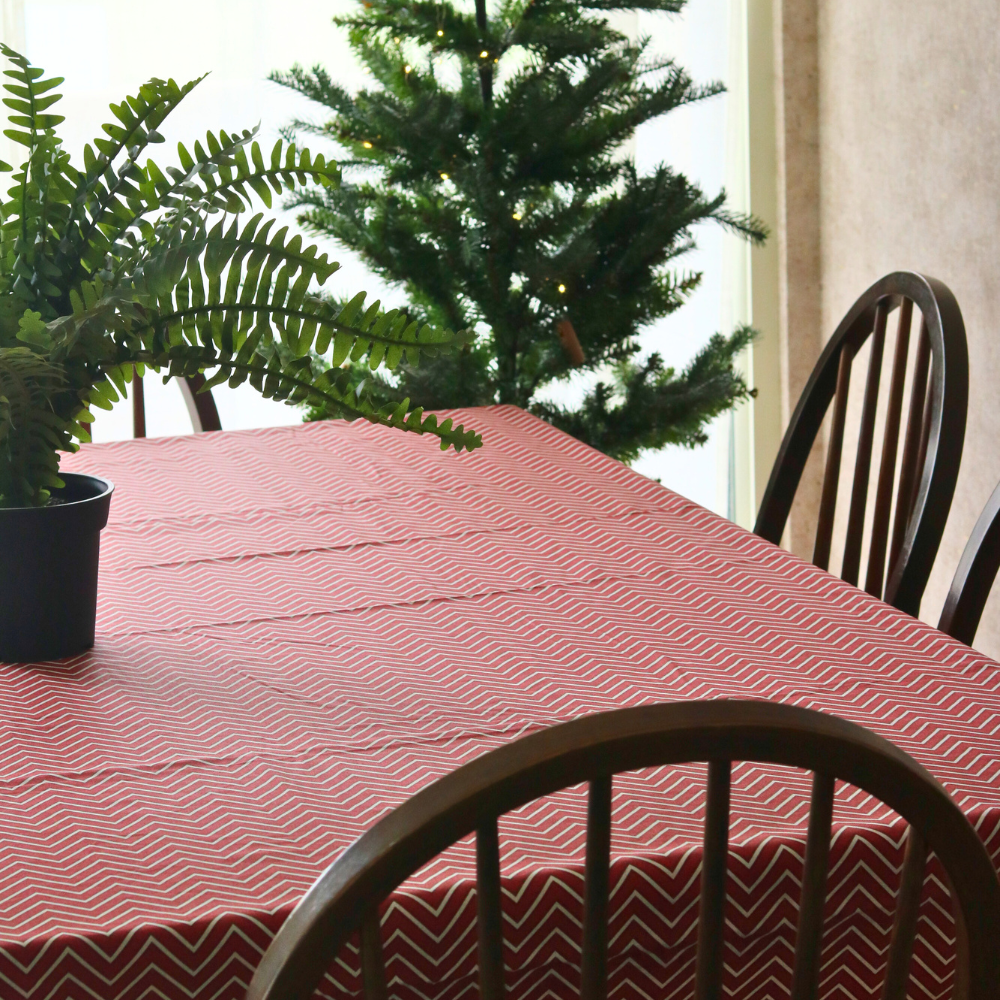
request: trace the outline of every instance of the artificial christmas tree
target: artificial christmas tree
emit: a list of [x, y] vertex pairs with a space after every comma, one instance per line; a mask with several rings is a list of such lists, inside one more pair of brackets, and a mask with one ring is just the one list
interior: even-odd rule
[[[333, 112], [323, 125], [295, 121], [288, 132], [311, 132], [336, 141], [346, 179], [339, 188], [306, 190], [293, 197], [301, 225], [355, 250], [372, 271], [405, 289], [412, 318], [477, 334], [462, 351], [398, 370], [368, 386], [377, 400], [402, 400], [433, 409], [501, 402], [523, 406], [592, 445], [625, 460], [667, 443], [701, 444], [709, 420], [749, 393], [732, 363], [753, 335], [747, 328], [713, 337], [682, 373], [664, 367], [658, 355], [637, 361], [639, 331], [681, 306], [702, 276], [670, 269], [693, 245], [692, 226], [710, 219], [756, 242], [765, 237], [758, 221], [725, 210], [723, 193], [710, 197], [665, 164], [642, 176], [620, 150], [638, 126], [673, 109], [717, 94], [721, 85], [697, 86], [672, 59], [651, 57], [648, 39], [631, 40], [608, 24], [607, 10], [681, 11], [685, 0], [501, 0], [487, 12], [486, 0], [475, 0], [475, 8], [410, 0], [363, 0], [357, 15], [337, 18], [374, 85], [352, 96], [320, 66], [271, 76]], [[556, 406], [541, 400], [544, 389], [579, 368], [597, 372], [600, 380], [577, 407]], [[364, 366], [356, 366], [355, 379], [373, 379]]]

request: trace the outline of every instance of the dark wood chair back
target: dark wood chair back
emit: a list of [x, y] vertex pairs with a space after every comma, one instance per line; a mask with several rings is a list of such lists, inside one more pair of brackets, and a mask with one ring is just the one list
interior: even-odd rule
[[[206, 380], [202, 374], [197, 374], [190, 376], [176, 378], [186, 404], [192, 424], [194, 432], [217, 431], [222, 429], [218, 411], [210, 390], [201, 392]], [[133, 422], [133, 437], [138, 438], [146, 438], [146, 427], [143, 380], [135, 373], [132, 380]]]
[[582, 999], [603, 1000], [606, 996], [606, 925], [608, 908], [612, 778], [615, 773], [696, 761], [709, 761], [696, 968], [696, 1000], [720, 1000], [732, 761], [759, 761], [814, 771], [793, 974], [793, 1000], [814, 1000], [817, 991], [835, 779], [840, 778], [880, 799], [910, 823], [885, 983], [884, 1000], [905, 1000], [927, 852], [935, 851], [950, 881], [959, 935], [956, 995], [966, 1000], [996, 1000], [1000, 978], [1000, 953], [995, 938], [1000, 922], [1000, 883], [979, 836], [941, 785], [911, 757], [877, 735], [836, 717], [775, 703], [719, 700], [645, 706], [590, 716], [535, 733], [490, 752], [432, 784], [386, 816], [359, 839], [320, 877], [285, 922], [261, 961], [249, 989], [248, 1000], [308, 1000], [349, 935], [360, 928], [362, 973], [366, 1000], [384, 1000], [387, 993], [377, 906], [405, 879], [453, 843], [474, 832], [476, 841], [480, 989], [483, 1000], [501, 1000], [504, 991], [498, 816], [561, 789], [589, 781], [584, 904]]
[[963, 552], [951, 584], [938, 626], [940, 630], [969, 645], [973, 642], [988, 598], [1000, 566], [1000, 484], [997, 485], [978, 520]]
[[[812, 562], [829, 569], [851, 376], [852, 362], [869, 337], [871, 344], [841, 568], [841, 577], [854, 585], [859, 583], [881, 375], [889, 315], [897, 310], [897, 329], [875, 500], [868, 529], [869, 545], [864, 587], [868, 592], [916, 616], [941, 538], [954, 493], [964, 440], [968, 391], [968, 358], [964, 324], [956, 299], [943, 283], [912, 272], [897, 272], [880, 279], [857, 300], [827, 344], [800, 398], [784, 438], [759, 510], [754, 532], [776, 544], [780, 542], [806, 462], [832, 401], [833, 409]], [[914, 310], [920, 315], [898, 484], [894, 484]]]

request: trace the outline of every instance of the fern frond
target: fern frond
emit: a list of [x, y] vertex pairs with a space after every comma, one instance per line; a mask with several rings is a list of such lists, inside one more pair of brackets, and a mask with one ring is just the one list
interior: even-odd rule
[[340, 182], [340, 167], [320, 154], [313, 157], [308, 150], [298, 150], [294, 144], [277, 140], [266, 161], [257, 142], [253, 141], [257, 128], [237, 138], [223, 131], [207, 134], [208, 153], [196, 142], [193, 157], [180, 147], [182, 161], [185, 165], [185, 153], [190, 165], [185, 176], [175, 169], [170, 171], [173, 183], [157, 179], [155, 185], [158, 197], [166, 205], [175, 193], [182, 193], [188, 202], [212, 210], [221, 210], [233, 213], [251, 208], [254, 194], [270, 208], [272, 204], [272, 192], [278, 195], [311, 182], [332, 187]]
[[64, 80], [60, 76], [42, 80], [44, 71], [1, 42], [0, 50], [14, 65], [3, 74], [14, 81], [3, 84], [9, 96], [2, 101], [13, 113], [8, 115], [8, 122], [19, 127], [6, 129], [4, 134], [13, 141], [28, 148], [28, 157], [14, 177], [16, 187], [10, 191], [11, 199], [4, 205], [0, 257], [0, 273], [10, 280], [10, 289], [16, 304], [11, 314], [16, 317], [25, 307], [34, 306], [49, 317], [55, 313], [49, 301], [59, 295], [59, 280], [62, 276], [52, 259], [61, 235], [72, 185], [66, 176], [72, 172], [67, 153], [61, 149], [61, 142], [51, 130], [64, 118], [48, 111], [62, 96], [52, 92]]
[[298, 151], [293, 144], [275, 143], [266, 163], [255, 137], [257, 128], [235, 136], [223, 131], [206, 135], [207, 152], [200, 142], [195, 142], [193, 155], [180, 143], [179, 152], [183, 169], [171, 167], [164, 172], [150, 159], [144, 169], [132, 172], [137, 194], [129, 201], [120, 198], [104, 210], [100, 235], [95, 234], [84, 263], [91, 272], [103, 261], [104, 255], [134, 228], [146, 239], [154, 238], [158, 229], [144, 220], [148, 214], [162, 210], [173, 212], [164, 219], [168, 225], [176, 223], [178, 214], [188, 217], [201, 213], [221, 213], [238, 214], [252, 208], [255, 196], [270, 208], [273, 195], [312, 183], [331, 188], [340, 183], [340, 166], [320, 155], [312, 157], [308, 150]]
[[239, 232], [235, 219], [227, 232], [220, 223], [212, 230], [181, 239], [151, 259], [134, 281], [152, 300], [144, 328], [157, 333], [163, 344], [177, 344], [183, 338], [235, 355], [255, 330], [261, 331], [262, 350], [278, 343], [292, 358], [332, 351], [331, 363], [335, 368], [349, 358], [356, 362], [366, 357], [372, 370], [383, 364], [391, 370], [404, 359], [415, 366], [422, 352], [429, 354], [459, 346], [465, 340], [451, 332], [412, 322], [400, 310], [381, 311], [378, 300], [365, 307], [366, 293], [362, 292], [342, 307], [313, 293], [313, 285], [322, 285], [339, 266], [314, 246], [303, 248], [300, 236], [288, 238], [286, 228], [271, 236], [272, 219], [262, 223], [262, 215], [254, 215]]
[[50, 487], [61, 487], [63, 483], [58, 476], [58, 450], [76, 450], [51, 405], [52, 398], [66, 387], [64, 371], [26, 347], [0, 348], [0, 485], [0, 506], [38, 506], [48, 501]]
[[[102, 127], [109, 138], [98, 138], [84, 148], [84, 171], [80, 174], [73, 198], [71, 215], [67, 223], [70, 245], [57, 262], [61, 266], [68, 264], [68, 272], [77, 279], [82, 263], [93, 265], [95, 252], [100, 256], [116, 240], [106, 238], [99, 226], [117, 221], [138, 193], [135, 183], [145, 178], [137, 164], [138, 157], [149, 144], [164, 141], [157, 128], [164, 120], [203, 79], [204, 75], [180, 86], [172, 79], [165, 81], [154, 78], [142, 86], [136, 96], [129, 96], [119, 105], [110, 104], [110, 109], [120, 124], [106, 123]], [[115, 168], [114, 163], [123, 152], [127, 152], [127, 159], [123, 166]]]
[[28, 59], [5, 44], [0, 42], [0, 51], [16, 68], [4, 70], [4, 75], [18, 82], [4, 84], [4, 89], [13, 96], [3, 99], [3, 103], [17, 113], [8, 116], [8, 120], [19, 129], [4, 129], [4, 134], [14, 142], [32, 149], [38, 144], [38, 133], [52, 129], [64, 120], [64, 116], [47, 113], [47, 109], [60, 99], [61, 95], [48, 93], [65, 81], [61, 76], [42, 80], [45, 71], [32, 65]]
[[[82, 295], [72, 295], [74, 312], [47, 325], [53, 357], [68, 357], [81, 351], [100, 359], [85, 401], [104, 410], [126, 395], [132, 364], [142, 364], [157, 370], [166, 369], [168, 378], [215, 370], [206, 383], [205, 390], [225, 382], [233, 388], [247, 382], [267, 398], [325, 408], [348, 419], [363, 418], [375, 423], [436, 436], [444, 447], [471, 450], [482, 445], [479, 435], [408, 407], [408, 403], [374, 407], [365, 386], [354, 387], [341, 363], [366, 359], [369, 369], [396, 367], [402, 360], [415, 367], [421, 354], [434, 355], [462, 346], [469, 337], [410, 321], [397, 310], [382, 311], [377, 300], [365, 307], [366, 294], [361, 292], [344, 305], [301, 291], [316, 274], [332, 273], [336, 266], [313, 247], [301, 250], [298, 236], [286, 242], [281, 232], [268, 243], [258, 231], [256, 238], [232, 237], [232, 244], [246, 243], [263, 252], [262, 260], [284, 261], [280, 268], [255, 265], [255, 292], [241, 302], [220, 296], [221, 273], [206, 286], [202, 276], [200, 250], [189, 246], [184, 279], [175, 282], [176, 291], [159, 303], [138, 284], [130, 288], [105, 286], [99, 278], [82, 286]], [[313, 356], [331, 349], [333, 365], [313, 366]], [[297, 267], [302, 273], [294, 283], [282, 279], [282, 274]], [[108, 326], [118, 326], [114, 341], [102, 335]], [[234, 265], [242, 279], [244, 257]], [[274, 277], [258, 281], [265, 269]]]
[[[334, 188], [340, 181], [339, 165], [279, 140], [267, 156], [256, 141], [257, 130], [210, 132], [190, 149], [178, 145], [179, 166], [162, 172], [150, 158], [141, 167], [138, 156], [151, 144], [163, 141], [156, 128], [198, 83], [152, 80], [111, 110], [116, 120], [84, 152], [83, 170], [77, 169], [55, 133], [58, 78], [44, 79], [44, 72], [7, 46], [0, 46], [13, 65], [6, 73], [12, 139], [28, 147], [28, 154], [0, 208], [0, 506], [44, 504], [58, 480], [59, 453], [88, 440], [93, 409], [110, 409], [126, 395], [133, 373], [148, 367], [172, 376], [209, 372], [211, 385], [249, 383], [265, 396], [439, 438], [443, 447], [469, 449], [480, 446], [479, 435], [398, 402], [376, 405], [368, 388], [358, 384], [357, 365], [388, 368], [458, 346], [465, 338], [418, 323], [361, 295], [339, 304], [319, 291], [340, 265], [262, 215], [244, 216], [256, 199], [270, 206], [275, 195], [310, 184]], [[338, 367], [349, 358], [353, 366], [349, 376]], [[333, 362], [317, 362], [317, 351]]]
[[363, 386], [353, 387], [348, 371], [331, 367], [316, 375], [311, 358], [305, 357], [284, 359], [276, 352], [270, 359], [255, 350], [244, 351], [234, 357], [212, 354], [210, 349], [193, 349], [183, 346], [169, 351], [164, 359], [170, 377], [190, 375], [218, 365], [218, 370], [206, 383], [203, 392], [227, 379], [231, 386], [247, 381], [266, 398], [319, 407], [348, 420], [364, 419], [371, 423], [437, 437], [443, 450], [451, 448], [471, 451], [482, 446], [482, 437], [473, 430], [466, 430], [463, 425], [454, 426], [451, 417], [439, 422], [435, 414], [424, 414], [422, 408], [410, 409], [409, 399], [377, 408], [373, 406]]

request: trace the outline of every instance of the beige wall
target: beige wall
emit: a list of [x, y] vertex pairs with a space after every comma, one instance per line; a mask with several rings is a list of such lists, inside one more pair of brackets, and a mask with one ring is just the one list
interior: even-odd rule
[[[816, 0], [776, 0], [773, 23], [775, 72], [777, 157], [777, 246], [779, 257], [779, 315], [782, 415], [786, 426], [822, 348], [824, 338], [820, 230], [820, 175], [818, 29]], [[789, 548], [806, 559], [811, 557], [815, 522], [822, 486], [822, 441], [818, 441], [801, 480], [785, 537]]]
[[[779, 65], [778, 109], [784, 123], [783, 143], [779, 141], [781, 195], [787, 224], [782, 234], [786, 387], [792, 402], [819, 346], [857, 296], [875, 279], [890, 270], [915, 269], [942, 279], [955, 292], [966, 320], [970, 354], [970, 410], [962, 469], [947, 531], [921, 614], [935, 623], [958, 556], [979, 512], [1000, 476], [1000, 45], [1000, 4], [995, 0], [776, 0]], [[1000, 599], [995, 596], [987, 610], [977, 645], [994, 655], [1000, 654]], [[822, 337], [815, 338], [815, 302], [819, 303]]]

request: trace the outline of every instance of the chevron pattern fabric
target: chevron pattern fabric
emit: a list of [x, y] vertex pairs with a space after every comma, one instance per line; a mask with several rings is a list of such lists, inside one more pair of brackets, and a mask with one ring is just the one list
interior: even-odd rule
[[[270, 938], [317, 874], [388, 810], [453, 768], [525, 733], [584, 714], [640, 703], [735, 696], [773, 699], [834, 712], [886, 735], [924, 763], [956, 797], [1000, 862], [1000, 666], [511, 407], [457, 414], [484, 434], [485, 448], [469, 456], [442, 453], [429, 441], [355, 422], [86, 445], [65, 467], [109, 477], [117, 486], [102, 543], [98, 638], [93, 652], [58, 664], [0, 665], [0, 809], [4, 818], [0, 903], [0, 997], [11, 1000], [239, 1000]], [[693, 765], [616, 778], [609, 939], [611, 1000], [672, 1000], [692, 993], [705, 766]], [[787, 996], [808, 803], [807, 774], [742, 763], [735, 769], [724, 987], [734, 999]], [[579, 977], [585, 791], [575, 787], [503, 818], [501, 828], [508, 986], [516, 1000], [573, 997]], [[878, 996], [902, 857], [902, 821], [855, 789], [837, 792], [821, 990], [824, 1000]], [[411, 879], [382, 906], [383, 936], [394, 999], [461, 1000], [477, 996], [472, 843], [461, 842]], [[941, 875], [932, 865], [927, 876], [911, 996], [923, 1000], [950, 995], [955, 929]], [[322, 994], [344, 1000], [360, 990], [356, 946], [331, 966]]]

